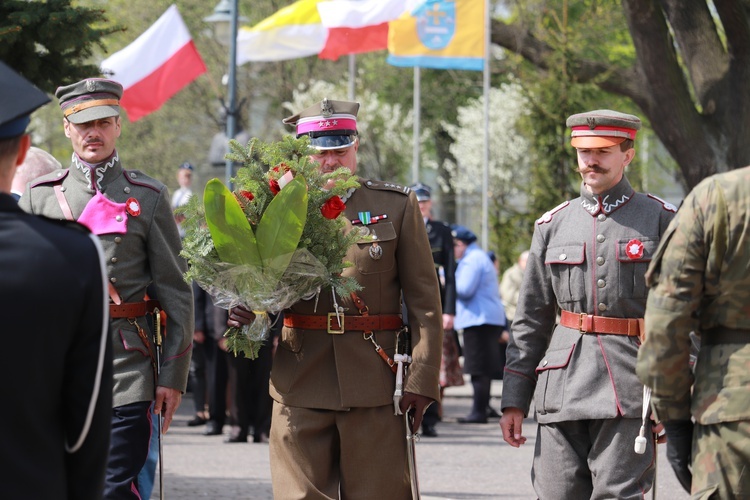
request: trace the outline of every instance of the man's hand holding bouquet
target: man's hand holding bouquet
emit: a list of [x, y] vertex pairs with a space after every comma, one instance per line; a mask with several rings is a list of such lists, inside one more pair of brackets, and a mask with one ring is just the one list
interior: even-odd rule
[[216, 178], [208, 182], [202, 200], [194, 195], [188, 204], [177, 210], [186, 216], [182, 256], [186, 258], [190, 266], [185, 280], [194, 280], [212, 296], [216, 305], [227, 309], [241, 305], [255, 313], [257, 319], [242, 328], [230, 328], [226, 333], [228, 348], [236, 354], [241, 352], [247, 357], [254, 359], [270, 327], [269, 313], [278, 313], [302, 299], [310, 299], [329, 289], [335, 295], [344, 296], [360, 288], [354, 279], [341, 276], [343, 269], [351, 264], [344, 261], [348, 248], [360, 237], [357, 229], [345, 233], [346, 222], [340, 215], [345, 207], [341, 197], [359, 186], [353, 174], [346, 167], [324, 175], [308, 157], [312, 152], [307, 138], [295, 139], [288, 137], [277, 143], [263, 143], [254, 138], [246, 148], [231, 140], [229, 159], [241, 163], [231, 191]]

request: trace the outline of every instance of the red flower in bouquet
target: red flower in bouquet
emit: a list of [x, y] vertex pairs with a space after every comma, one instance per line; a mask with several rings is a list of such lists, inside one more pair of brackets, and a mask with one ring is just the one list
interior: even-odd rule
[[345, 209], [345, 204], [338, 195], [333, 197], [329, 198], [321, 208], [321, 212], [324, 217], [328, 219], [336, 219]]
[[273, 195], [277, 195], [280, 191], [280, 187], [278, 181], [274, 179], [270, 179], [269, 182], [269, 187]]
[[251, 201], [254, 199], [254, 195], [249, 191], [245, 190], [243, 190], [238, 193], [247, 201]]

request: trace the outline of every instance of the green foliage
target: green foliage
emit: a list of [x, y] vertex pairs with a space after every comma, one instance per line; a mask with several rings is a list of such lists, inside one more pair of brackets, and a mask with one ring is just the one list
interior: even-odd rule
[[45, 91], [52, 93], [59, 85], [79, 80], [100, 73], [97, 65], [90, 63], [95, 47], [103, 47], [103, 37], [122, 30], [121, 26], [107, 25], [107, 17], [102, 9], [71, 6], [71, 0], [28, 1], [24, 0], [4, 0], [0, 5], [0, 59]]

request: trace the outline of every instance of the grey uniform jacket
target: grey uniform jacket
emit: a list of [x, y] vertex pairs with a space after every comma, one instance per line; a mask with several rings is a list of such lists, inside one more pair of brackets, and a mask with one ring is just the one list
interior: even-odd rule
[[560, 205], [537, 220], [508, 346], [502, 397], [502, 408], [517, 407], [527, 414], [533, 394], [538, 420], [542, 424], [573, 420], [613, 418], [619, 416], [639, 419], [642, 409], [642, 386], [635, 375], [635, 364], [640, 338], [621, 335], [581, 333], [576, 329], [556, 325], [556, 308], [573, 312], [620, 318], [643, 318], [647, 295], [644, 273], [676, 209], [655, 197], [635, 192], [625, 177], [616, 186], [602, 195], [595, 196], [581, 186], [581, 197]]
[[[166, 187], [161, 183], [136, 170], [124, 170], [116, 152], [109, 160], [95, 167], [83, 164], [74, 153], [71, 168], [41, 177], [30, 184], [19, 202], [20, 206], [28, 212], [59, 219], [65, 218], [54, 188], [58, 184], [76, 221], [98, 190], [111, 202], [122, 204], [134, 199], [138, 203], [119, 216], [127, 219], [125, 232], [111, 232], [99, 235], [104, 250], [109, 281], [113, 284], [123, 302], [138, 302], [143, 300], [147, 288], [152, 282], [156, 297], [167, 314], [167, 334], [163, 344], [162, 366], [159, 385], [184, 391], [187, 383], [194, 321], [192, 291], [182, 276], [186, 269], [185, 261], [179, 256], [180, 242]], [[111, 322], [114, 368], [113, 407], [154, 399], [154, 384], [150, 357], [135, 327], [125, 318], [113, 318]], [[137, 323], [148, 332], [148, 316], [137, 318]]]

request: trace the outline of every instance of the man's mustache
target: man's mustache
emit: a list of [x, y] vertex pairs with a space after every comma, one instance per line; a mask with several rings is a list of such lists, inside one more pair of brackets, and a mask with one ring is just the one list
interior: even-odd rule
[[591, 165], [584, 168], [578, 168], [577, 171], [578, 173], [583, 174], [589, 172], [600, 173], [604, 173], [607, 171], [596, 165]]

